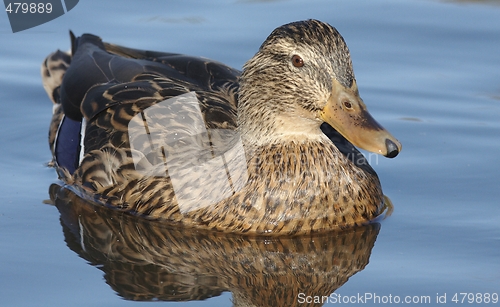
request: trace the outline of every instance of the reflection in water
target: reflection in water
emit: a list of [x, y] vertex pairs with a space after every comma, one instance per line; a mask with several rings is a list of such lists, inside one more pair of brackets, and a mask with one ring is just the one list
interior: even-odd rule
[[[255, 237], [232, 235], [170, 227], [158, 222], [149, 221], [92, 204], [76, 196], [73, 192], [54, 184], [50, 189], [51, 198], [61, 214], [61, 222], [67, 245], [79, 255], [104, 272], [106, 281], [124, 299], [141, 301], [152, 300], [179, 301], [200, 300], [220, 295], [224, 291], [232, 291], [234, 306], [308, 306], [297, 301], [299, 293], [314, 296], [328, 296], [347, 281], [353, 275], [366, 267], [380, 227], [377, 223], [328, 234], [291, 237]], [[311, 302], [311, 306], [322, 306]]]

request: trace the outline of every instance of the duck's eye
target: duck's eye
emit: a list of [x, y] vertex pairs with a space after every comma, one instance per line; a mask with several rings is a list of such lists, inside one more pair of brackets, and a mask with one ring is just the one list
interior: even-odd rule
[[301, 57], [298, 55], [293, 55], [292, 58], [292, 64], [296, 67], [302, 67], [304, 65], [304, 61], [303, 61], [302, 57]]
[[352, 104], [348, 101], [344, 101], [343, 104], [346, 109], [351, 110], [352, 108]]

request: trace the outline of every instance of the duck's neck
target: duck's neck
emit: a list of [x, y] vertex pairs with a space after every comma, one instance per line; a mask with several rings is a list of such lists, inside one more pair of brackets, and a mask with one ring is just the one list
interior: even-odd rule
[[323, 141], [327, 139], [320, 129], [321, 122], [318, 118], [311, 117], [311, 112], [302, 109], [295, 104], [290, 102], [297, 97], [290, 97], [271, 92], [272, 88], [268, 88], [260, 87], [256, 84], [252, 86], [246, 82], [242, 82], [239, 93], [238, 110], [238, 129], [245, 144], [252, 145], [259, 145], [283, 143], [289, 141], [300, 143]]
[[276, 115], [272, 116], [273, 120], [261, 120], [262, 114], [250, 114], [242, 120], [239, 120], [239, 132], [245, 144], [258, 146], [292, 142], [297, 143], [302, 143], [322, 141], [328, 140], [322, 132], [316, 122], [311, 122], [311, 120], [302, 118], [296, 118], [292, 121], [287, 117]]

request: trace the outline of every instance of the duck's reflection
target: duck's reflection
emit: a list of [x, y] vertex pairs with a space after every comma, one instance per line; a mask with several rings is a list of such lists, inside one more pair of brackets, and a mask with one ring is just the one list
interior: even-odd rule
[[232, 292], [234, 306], [319, 306], [323, 304], [299, 302], [299, 294], [310, 296], [328, 296], [347, 281], [349, 277], [362, 270], [366, 266], [380, 227], [379, 224], [371, 224], [341, 232], [295, 237], [252, 237], [222, 234], [182, 228], [168, 227], [161, 223], [149, 221], [94, 205], [80, 198], [70, 191], [53, 184], [50, 189], [51, 198], [61, 214], [61, 222], [67, 244], [73, 251], [104, 272], [106, 282], [122, 297], [129, 300], [153, 300], [178, 301], [201, 300], [219, 295], [226, 290]]

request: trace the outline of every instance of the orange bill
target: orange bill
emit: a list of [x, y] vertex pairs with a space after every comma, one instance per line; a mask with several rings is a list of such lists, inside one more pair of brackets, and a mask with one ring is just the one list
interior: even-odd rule
[[350, 88], [343, 87], [337, 80], [333, 80], [332, 93], [326, 105], [320, 113], [320, 118], [329, 124], [354, 145], [362, 149], [392, 158], [398, 155], [402, 148], [402, 144], [385, 129], [371, 116], [362, 100], [359, 96], [357, 85], [355, 80]]

